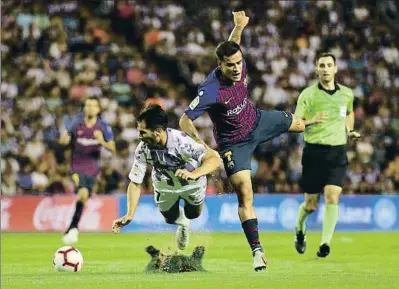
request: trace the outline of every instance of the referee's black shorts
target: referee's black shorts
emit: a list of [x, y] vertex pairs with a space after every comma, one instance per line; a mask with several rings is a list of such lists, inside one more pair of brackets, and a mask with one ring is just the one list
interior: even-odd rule
[[348, 162], [346, 151], [347, 151], [346, 145], [334, 146], [314, 144], [306, 143], [305, 147], [303, 151], [302, 162], [303, 169], [300, 184], [301, 187], [304, 192], [312, 194], [322, 193], [325, 185], [335, 185], [343, 188], [343, 186], [345, 179]]

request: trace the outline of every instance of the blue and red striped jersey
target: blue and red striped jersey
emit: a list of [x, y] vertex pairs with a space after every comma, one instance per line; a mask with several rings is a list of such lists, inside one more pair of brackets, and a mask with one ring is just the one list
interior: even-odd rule
[[233, 83], [225, 81], [221, 77], [221, 72], [220, 68], [216, 68], [211, 72], [203, 83], [199, 86], [197, 96], [191, 103], [185, 112], [190, 119], [194, 120], [207, 111], [214, 125], [214, 137], [219, 147], [236, 143], [245, 139], [254, 128], [255, 123], [257, 116], [257, 110], [254, 104], [248, 98], [246, 62], [243, 59], [243, 68], [240, 82]]
[[99, 130], [103, 133], [104, 139], [107, 142], [113, 140], [113, 134], [111, 128], [105, 120], [99, 117], [96, 123], [93, 127], [89, 127], [85, 124], [83, 112], [74, 119], [69, 132], [72, 138], [72, 152], [71, 169], [72, 173], [79, 173], [91, 176], [96, 176], [100, 169], [99, 165], [101, 148], [102, 147], [98, 140], [94, 136], [94, 131]]

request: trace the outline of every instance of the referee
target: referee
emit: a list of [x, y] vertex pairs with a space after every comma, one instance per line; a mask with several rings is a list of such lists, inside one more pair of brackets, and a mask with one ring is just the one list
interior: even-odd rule
[[361, 135], [354, 131], [354, 121], [353, 104], [354, 96], [351, 89], [335, 82], [335, 76], [337, 72], [336, 58], [333, 54], [323, 53], [316, 58], [316, 72], [319, 78], [319, 82], [303, 90], [298, 99], [295, 115], [303, 119], [310, 119], [320, 112], [327, 112], [327, 116], [324, 122], [305, 127], [304, 137], [306, 145], [303, 152], [302, 163], [303, 168], [301, 186], [305, 194], [305, 201], [300, 205], [296, 228], [295, 247], [298, 253], [303, 254], [306, 249], [306, 217], [317, 209], [321, 193], [324, 193], [325, 207], [322, 229], [322, 238], [317, 257], [327, 257], [330, 252], [330, 245], [338, 217], [338, 203], [344, 182], [348, 163], [346, 152], [347, 138], [359, 139]]

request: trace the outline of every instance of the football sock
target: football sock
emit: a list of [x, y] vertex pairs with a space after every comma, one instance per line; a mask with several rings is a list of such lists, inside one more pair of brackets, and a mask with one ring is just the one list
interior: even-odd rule
[[302, 203], [299, 208], [299, 211], [296, 226], [296, 230], [298, 231], [302, 231], [304, 234], [306, 230], [306, 223], [307, 217], [312, 213], [305, 209], [305, 203]]
[[253, 219], [249, 219], [245, 221], [242, 223], [242, 227], [246, 236], [248, 242], [253, 252], [257, 251], [258, 250], [262, 250], [262, 248], [259, 239], [258, 226], [258, 222], [257, 218]]
[[325, 207], [322, 230], [322, 239], [321, 244], [330, 244], [335, 228], [338, 218], [339, 209], [338, 204], [327, 204]]
[[77, 228], [78, 226], [79, 220], [80, 222], [81, 217], [84, 207], [84, 203], [81, 201], [77, 201], [75, 211], [70, 225], [67, 231], [68, 232], [69, 230], [73, 228]]
[[188, 226], [190, 222], [190, 220], [185, 216], [184, 209], [182, 207], [179, 207], [179, 217], [176, 219], [175, 224], [177, 225]]

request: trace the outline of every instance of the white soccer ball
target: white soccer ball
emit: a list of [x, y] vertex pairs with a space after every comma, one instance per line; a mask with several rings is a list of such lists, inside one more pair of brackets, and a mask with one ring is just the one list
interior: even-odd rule
[[53, 259], [53, 266], [57, 271], [61, 271], [78, 272], [81, 270], [83, 263], [83, 257], [81, 253], [77, 248], [70, 246], [66, 246], [59, 248], [55, 253]]

